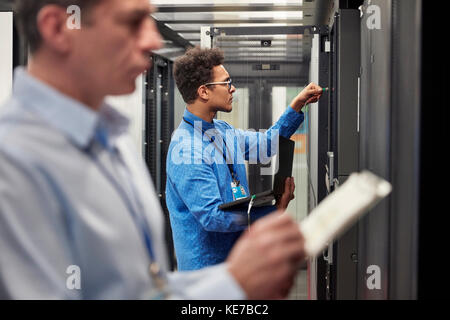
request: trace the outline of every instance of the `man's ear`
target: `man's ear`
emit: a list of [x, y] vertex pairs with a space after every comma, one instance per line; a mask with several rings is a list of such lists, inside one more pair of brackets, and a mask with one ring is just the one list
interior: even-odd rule
[[63, 7], [55, 5], [45, 5], [39, 12], [37, 18], [37, 27], [42, 39], [42, 44], [50, 48], [55, 51], [62, 53], [67, 53], [70, 47], [70, 41], [69, 32], [72, 32], [66, 27], [68, 16], [66, 11]]
[[209, 100], [209, 94], [208, 89], [207, 87], [203, 85], [204, 86], [200, 86], [197, 90], [198, 97], [204, 100]]

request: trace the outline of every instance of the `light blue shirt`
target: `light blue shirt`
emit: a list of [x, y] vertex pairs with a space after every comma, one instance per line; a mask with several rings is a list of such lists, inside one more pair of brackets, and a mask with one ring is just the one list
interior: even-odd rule
[[[165, 275], [167, 271], [167, 255], [164, 243], [163, 215], [145, 164], [134, 148], [127, 132], [128, 120], [106, 104], [97, 113], [29, 75], [23, 68], [16, 69], [13, 95], [0, 109], [0, 299], [133, 299], [153, 297], [154, 284], [148, 272], [150, 257], [141, 231], [144, 225], [148, 230], [154, 255]], [[207, 299], [245, 299], [244, 293], [223, 265], [197, 272], [168, 274], [168, 289], [172, 298]], [[79, 269], [80, 290], [72, 286], [74, 265]]]
[[[297, 112], [289, 106], [277, 122], [265, 132], [244, 131], [236, 129], [224, 121], [214, 120], [210, 124], [185, 109], [184, 118], [172, 138], [167, 157], [167, 167], [166, 202], [169, 210], [175, 249], [179, 270], [193, 270], [220, 263], [226, 259], [231, 249], [243, 231], [248, 227], [247, 210], [237, 211], [219, 210], [220, 205], [234, 200], [231, 186], [232, 178], [227, 162], [232, 164], [233, 171], [247, 195], [250, 195], [246, 174], [245, 160], [251, 163], [269, 162], [277, 151], [278, 135], [288, 138], [293, 135], [304, 119], [304, 114]], [[250, 218], [252, 222], [276, 209], [275, 205], [251, 209]], [[222, 157], [226, 154], [227, 161]], [[215, 139], [213, 144], [210, 139]]]

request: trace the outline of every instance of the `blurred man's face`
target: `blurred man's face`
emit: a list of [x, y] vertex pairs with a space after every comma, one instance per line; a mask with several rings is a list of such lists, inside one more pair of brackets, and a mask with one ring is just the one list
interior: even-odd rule
[[99, 5], [93, 8], [89, 16], [91, 23], [83, 24], [80, 29], [73, 32], [73, 45], [68, 62], [73, 72], [77, 74], [79, 79], [85, 79], [91, 87], [106, 95], [115, 95], [132, 93], [135, 89], [135, 79], [152, 65], [149, 56], [150, 51], [162, 48], [162, 40], [155, 23], [150, 16], [152, 9], [148, 0], [103, 0]]

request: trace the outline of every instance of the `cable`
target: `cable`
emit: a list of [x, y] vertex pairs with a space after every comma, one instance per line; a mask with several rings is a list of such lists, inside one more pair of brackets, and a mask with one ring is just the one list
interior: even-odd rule
[[254, 202], [254, 200], [256, 196], [257, 195], [253, 195], [250, 200], [247, 213], [248, 217], [248, 228], [250, 228], [251, 221], [250, 218], [250, 212]]

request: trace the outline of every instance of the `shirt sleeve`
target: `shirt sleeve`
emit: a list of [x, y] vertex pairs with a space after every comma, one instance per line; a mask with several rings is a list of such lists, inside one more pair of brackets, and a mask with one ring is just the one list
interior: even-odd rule
[[303, 112], [298, 113], [291, 107], [289, 106], [277, 122], [265, 132], [257, 132], [249, 130], [245, 131], [239, 129], [235, 129], [235, 133], [237, 138], [238, 144], [245, 156], [245, 160], [246, 160], [253, 164], [260, 163], [268, 163], [272, 156], [276, 155], [278, 136], [280, 135], [286, 138], [290, 138], [295, 132], [304, 120], [304, 116]]
[[199, 299], [206, 300], [238, 300], [247, 299], [246, 294], [228, 271], [226, 267], [226, 262], [218, 265], [195, 271], [170, 273], [168, 276], [169, 287], [172, 294], [169, 298], [174, 299], [191, 299], [195, 300]]
[[66, 273], [69, 266], [74, 265], [71, 255], [62, 218], [58, 215], [58, 205], [48, 196], [50, 191], [43, 180], [45, 178], [35, 172], [39, 170], [32, 170], [31, 165], [0, 150], [0, 284], [0, 298], [9, 299], [82, 299], [81, 290], [69, 290], [66, 284], [70, 275]]

